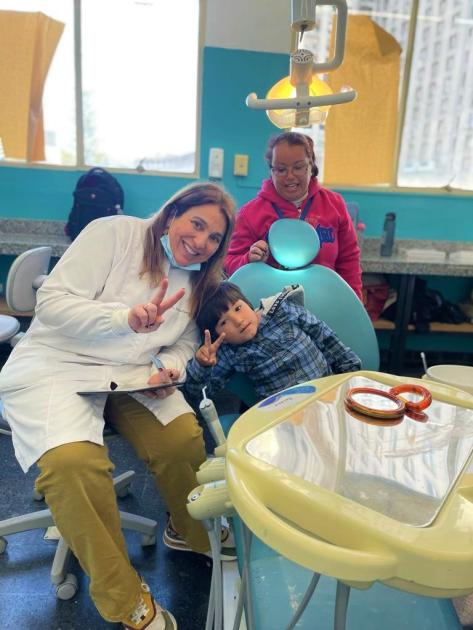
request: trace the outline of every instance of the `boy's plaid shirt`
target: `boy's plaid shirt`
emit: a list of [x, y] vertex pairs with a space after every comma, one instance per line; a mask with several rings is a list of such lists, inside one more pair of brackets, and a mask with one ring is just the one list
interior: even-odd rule
[[222, 389], [235, 372], [246, 373], [253, 385], [259, 400], [295, 384], [336, 373], [349, 372], [359, 370], [362, 362], [351, 349], [344, 345], [330, 328], [306, 309], [289, 300], [283, 300], [273, 314], [262, 315], [257, 335], [251, 340], [241, 345], [222, 344], [218, 351], [217, 364], [211, 368], [200, 366], [195, 358], [188, 362], [187, 371], [186, 390], [191, 397], [200, 398], [202, 387], [207, 386], [208, 396]]

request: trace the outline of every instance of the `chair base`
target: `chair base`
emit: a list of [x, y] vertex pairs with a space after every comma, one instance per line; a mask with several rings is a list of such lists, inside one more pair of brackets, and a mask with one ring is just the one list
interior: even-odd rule
[[[56, 590], [56, 595], [59, 599], [66, 600], [74, 597], [78, 589], [77, 580], [75, 576], [67, 571], [72, 552], [62, 537], [58, 542], [50, 574], [51, 581]], [[0, 554], [4, 552], [7, 546], [7, 541], [4, 537], [11, 534], [40, 529], [45, 529], [55, 524], [49, 508], [24, 515], [14, 517], [0, 521]], [[135, 531], [141, 534], [141, 546], [147, 546], [156, 545], [157, 522], [153, 520], [127, 512], [119, 511], [122, 528]], [[114, 479], [114, 487], [118, 496], [124, 496], [128, 494], [131, 481], [135, 474], [134, 471], [127, 471]]]

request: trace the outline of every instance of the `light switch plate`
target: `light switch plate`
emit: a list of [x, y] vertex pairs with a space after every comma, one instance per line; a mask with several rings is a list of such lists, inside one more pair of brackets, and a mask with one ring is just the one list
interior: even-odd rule
[[223, 148], [211, 148], [209, 154], [209, 177], [212, 178], [221, 179], [223, 176], [224, 152]]
[[234, 175], [239, 176], [248, 176], [248, 155], [240, 154], [235, 154], [234, 159], [234, 167], [233, 171]]

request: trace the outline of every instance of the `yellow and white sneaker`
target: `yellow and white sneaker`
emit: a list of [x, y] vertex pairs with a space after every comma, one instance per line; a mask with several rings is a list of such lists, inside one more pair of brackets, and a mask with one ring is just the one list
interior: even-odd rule
[[127, 620], [122, 622], [124, 630], [177, 630], [177, 624], [172, 614], [159, 606], [152, 596], [149, 588], [147, 584], [142, 582], [142, 595], [136, 608], [130, 615]]

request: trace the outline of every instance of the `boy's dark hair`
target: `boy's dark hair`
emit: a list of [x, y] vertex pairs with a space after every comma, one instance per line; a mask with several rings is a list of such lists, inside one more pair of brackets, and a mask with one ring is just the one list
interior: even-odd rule
[[252, 304], [243, 294], [240, 289], [236, 284], [227, 281], [221, 283], [213, 293], [207, 296], [196, 318], [196, 322], [202, 335], [207, 328], [210, 332], [212, 337], [217, 337], [215, 327], [223, 313], [229, 310], [230, 306], [240, 299], [253, 308]]

